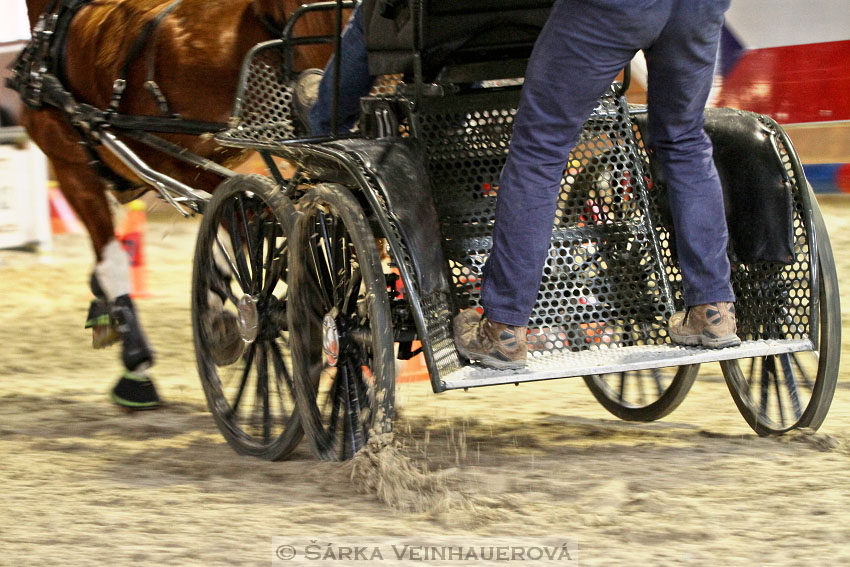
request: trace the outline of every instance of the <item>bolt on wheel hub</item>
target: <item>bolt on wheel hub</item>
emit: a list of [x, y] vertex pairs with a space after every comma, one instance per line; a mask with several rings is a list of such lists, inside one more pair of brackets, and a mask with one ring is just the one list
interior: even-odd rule
[[244, 295], [237, 303], [237, 309], [239, 325], [239, 331], [243, 341], [246, 343], [253, 343], [257, 336], [259, 328], [258, 313], [256, 302], [252, 296], [248, 295]]
[[322, 346], [328, 365], [334, 368], [338, 361], [340, 348], [339, 347], [339, 333], [335, 318], [331, 312], [324, 317], [322, 325]]

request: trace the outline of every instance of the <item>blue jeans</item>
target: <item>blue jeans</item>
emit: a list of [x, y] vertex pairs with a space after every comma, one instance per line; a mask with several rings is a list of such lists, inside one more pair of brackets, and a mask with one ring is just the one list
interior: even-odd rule
[[577, 142], [583, 125], [603, 93], [639, 50], [645, 51], [648, 69], [649, 143], [665, 171], [687, 306], [720, 301], [734, 301], [726, 248], [728, 238], [721, 185], [712, 159], [712, 144], [703, 129], [705, 106], [710, 89], [723, 19], [731, 0], [558, 0], [535, 45], [527, 71], [515, 122], [508, 157], [502, 172], [495, 218], [492, 250], [483, 271], [482, 300], [486, 316], [496, 322], [525, 327], [536, 301], [550, 242], [560, 183], [569, 153]]
[[[338, 133], [345, 133], [353, 127], [359, 115], [360, 98], [369, 94], [375, 79], [369, 73], [367, 52], [362, 20], [362, 5], [357, 3], [342, 34], [340, 50], [341, 54], [338, 108]], [[333, 92], [334, 58], [330, 58], [319, 86], [318, 98], [310, 113], [311, 135], [326, 135], [331, 133], [331, 123], [333, 108]]]

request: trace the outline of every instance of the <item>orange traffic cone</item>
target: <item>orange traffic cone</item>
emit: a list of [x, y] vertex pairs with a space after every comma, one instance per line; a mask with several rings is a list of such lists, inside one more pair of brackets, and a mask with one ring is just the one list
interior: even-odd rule
[[52, 234], [73, 233], [81, 233], [82, 229], [81, 225], [69, 204], [55, 182], [50, 182], [48, 188], [48, 196]]
[[[400, 360], [397, 368], [396, 383], [403, 383], [430, 380], [430, 378], [425, 361], [424, 354], [421, 353], [407, 360]], [[391, 272], [397, 276], [393, 283], [398, 298], [404, 298], [404, 283], [397, 268], [391, 268]], [[420, 341], [412, 341], [410, 350], [415, 351], [421, 347]]]
[[136, 298], [151, 297], [148, 287], [147, 276], [147, 270], [144, 252], [144, 236], [146, 221], [146, 206], [142, 201], [136, 200], [127, 205], [127, 214], [121, 232], [118, 238], [130, 258], [131, 297]]
[[[421, 353], [407, 360], [401, 360], [395, 383], [404, 383], [430, 380], [430, 376], [428, 372], [423, 353]], [[411, 347], [413, 351], [417, 350], [422, 345], [417, 341], [413, 341]]]

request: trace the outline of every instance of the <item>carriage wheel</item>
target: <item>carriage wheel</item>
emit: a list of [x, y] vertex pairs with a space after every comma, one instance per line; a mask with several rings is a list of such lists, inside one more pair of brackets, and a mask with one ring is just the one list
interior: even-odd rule
[[290, 254], [290, 274], [291, 296], [289, 319], [293, 334], [292, 346], [295, 388], [301, 420], [314, 453], [320, 458], [328, 460], [344, 460], [352, 457], [372, 435], [390, 431], [394, 400], [394, 365], [393, 338], [386, 280], [374, 238], [363, 210], [350, 192], [339, 185], [319, 185], [309, 190], [299, 202], [300, 215], [294, 229]]
[[721, 368], [732, 396], [742, 415], [755, 432], [762, 436], [781, 434], [793, 429], [806, 427], [816, 429], [824, 422], [836, 388], [841, 344], [841, 318], [836, 270], [827, 232], [823, 219], [812, 197], [815, 236], [820, 284], [819, 289], [817, 318], [819, 322], [819, 344], [817, 350], [721, 362]]
[[226, 440], [238, 453], [273, 460], [284, 459], [296, 447], [303, 435], [295, 407], [289, 359], [289, 334], [286, 320], [288, 241], [295, 214], [293, 206], [270, 180], [259, 176], [236, 175], [219, 186], [204, 211], [195, 250], [192, 296], [192, 316], [197, 364], [210, 411]]
[[699, 370], [699, 364], [660, 368], [596, 375], [589, 375], [583, 377], [592, 394], [606, 409], [618, 418], [629, 421], [653, 421], [667, 416], [682, 403], [694, 382]]

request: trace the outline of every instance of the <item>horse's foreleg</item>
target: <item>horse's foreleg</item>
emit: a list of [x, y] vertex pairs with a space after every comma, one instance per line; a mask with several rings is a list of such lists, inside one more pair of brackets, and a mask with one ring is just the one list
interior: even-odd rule
[[87, 164], [61, 162], [54, 160], [54, 170], [62, 192], [90, 234], [97, 261], [91, 280], [91, 285], [95, 298], [89, 314], [89, 323], [107, 323], [107, 336], [102, 338], [108, 343], [110, 334], [117, 335], [122, 342], [122, 360], [126, 371], [112, 390], [112, 399], [118, 404], [131, 409], [155, 408], [160, 402], [153, 383], [146, 373], [154, 362], [154, 354], [140, 324], [130, 293], [130, 259], [121, 244], [117, 241], [104, 183]]

